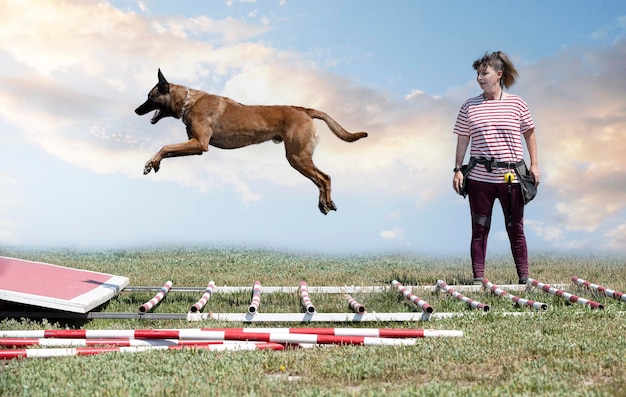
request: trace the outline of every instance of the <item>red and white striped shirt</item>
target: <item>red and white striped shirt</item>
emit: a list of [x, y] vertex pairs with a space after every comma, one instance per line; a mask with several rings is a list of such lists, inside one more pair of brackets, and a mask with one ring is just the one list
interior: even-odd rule
[[[471, 140], [470, 149], [470, 156], [477, 157], [491, 157], [500, 162], [517, 162], [523, 159], [523, 148], [521, 138], [522, 134], [535, 127], [528, 106], [522, 98], [516, 95], [508, 94], [499, 100], [485, 100], [482, 94], [468, 99], [461, 107], [454, 128], [453, 133], [464, 136], [469, 136]], [[495, 183], [504, 183], [503, 175], [508, 170], [501, 168], [495, 168], [490, 174], [482, 164], [478, 164], [467, 177], [474, 180]]]

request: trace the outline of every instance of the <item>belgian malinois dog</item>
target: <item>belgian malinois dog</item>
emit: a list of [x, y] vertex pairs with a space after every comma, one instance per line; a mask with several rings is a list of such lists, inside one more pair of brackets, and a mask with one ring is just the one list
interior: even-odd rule
[[319, 189], [319, 210], [324, 214], [337, 209], [331, 198], [331, 178], [315, 166], [312, 157], [317, 141], [316, 129], [313, 119], [322, 119], [337, 137], [346, 142], [352, 142], [368, 136], [366, 132], [349, 133], [327, 114], [318, 110], [294, 106], [251, 106], [241, 104], [229, 98], [215, 95], [168, 82], [159, 69], [158, 74], [158, 83], [148, 94], [147, 100], [134, 111], [140, 116], [156, 109], [150, 123], [155, 124], [164, 117], [174, 117], [181, 120], [186, 126], [188, 141], [164, 146], [144, 165], [144, 176], [152, 170], [156, 173], [159, 169], [162, 159], [169, 157], [200, 155], [208, 151], [209, 145], [223, 149], [234, 149], [271, 140], [277, 143], [284, 142], [287, 159], [291, 166], [313, 182]]

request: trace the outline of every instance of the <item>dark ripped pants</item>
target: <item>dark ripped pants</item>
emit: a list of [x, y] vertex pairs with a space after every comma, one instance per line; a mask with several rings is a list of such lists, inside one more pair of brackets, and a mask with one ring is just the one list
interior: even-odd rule
[[[466, 179], [472, 222], [471, 258], [474, 278], [484, 277], [485, 264], [488, 236], [490, 229], [493, 208], [496, 197], [500, 202], [504, 216], [506, 229], [510, 243], [512, 255], [515, 262], [518, 278], [527, 278], [529, 274], [527, 248], [523, 221], [524, 207], [519, 184], [515, 183], [511, 184], [511, 192], [510, 196], [507, 183], [489, 183]], [[509, 207], [509, 196], [512, 201]], [[511, 213], [509, 219], [509, 208]]]

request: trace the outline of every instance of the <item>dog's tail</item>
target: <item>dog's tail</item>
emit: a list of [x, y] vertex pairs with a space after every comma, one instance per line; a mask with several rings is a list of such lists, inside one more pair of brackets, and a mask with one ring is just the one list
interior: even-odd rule
[[321, 111], [307, 108], [303, 108], [303, 111], [312, 118], [320, 119], [324, 121], [335, 135], [342, 140], [348, 142], [353, 142], [360, 139], [369, 136], [366, 132], [351, 133], [347, 131], [332, 118], [327, 114]]

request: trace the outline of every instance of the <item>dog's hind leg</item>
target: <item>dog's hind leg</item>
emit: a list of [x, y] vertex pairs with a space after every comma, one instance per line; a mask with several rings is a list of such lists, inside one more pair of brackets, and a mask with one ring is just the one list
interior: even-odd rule
[[[315, 145], [315, 139], [313, 138], [307, 140], [299, 139], [293, 139], [288, 133], [284, 140], [287, 159], [291, 166], [313, 182], [319, 188], [319, 202], [318, 207], [321, 212], [326, 215], [329, 211], [337, 209], [331, 198], [331, 177], [318, 169], [313, 162], [312, 156]], [[314, 126], [311, 132], [310, 137], [314, 137]]]
[[331, 198], [331, 180], [329, 176], [317, 168], [310, 157], [288, 154], [287, 158], [291, 166], [313, 182], [319, 189], [319, 200], [318, 207], [321, 212], [326, 215], [331, 210], [337, 210], [336, 206]]

